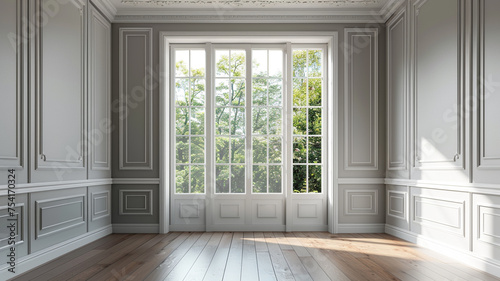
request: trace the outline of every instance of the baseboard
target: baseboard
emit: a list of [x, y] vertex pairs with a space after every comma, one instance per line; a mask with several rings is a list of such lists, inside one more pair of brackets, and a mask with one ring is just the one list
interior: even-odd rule
[[19, 258], [16, 265], [16, 273], [14, 274], [8, 271], [8, 267], [2, 265], [0, 272], [0, 280], [5, 280], [8, 278], [12, 278], [16, 276], [61, 256], [76, 249], [86, 245], [94, 241], [113, 233], [110, 225], [102, 228], [71, 239], [24, 257]]
[[114, 224], [112, 225], [113, 229], [113, 233], [159, 233], [159, 224]]
[[496, 276], [500, 277], [500, 263], [474, 255], [475, 253], [456, 249], [450, 246], [445, 245], [439, 242], [421, 235], [413, 233], [407, 230], [395, 227], [390, 225], [385, 225], [385, 231], [386, 233], [402, 239], [416, 244], [422, 247], [427, 248], [449, 257], [463, 263]]
[[338, 229], [337, 227], [336, 233], [384, 233], [385, 231], [385, 224], [338, 224]]

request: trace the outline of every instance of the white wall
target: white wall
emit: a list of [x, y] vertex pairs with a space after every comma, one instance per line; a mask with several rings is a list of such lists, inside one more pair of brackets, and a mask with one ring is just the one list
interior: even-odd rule
[[497, 15], [500, 3], [494, 0], [469, 1], [465, 0], [410, 0], [387, 22], [387, 127], [387, 150], [386, 231], [400, 237], [439, 249], [472, 265], [500, 275], [500, 174], [500, 152], [498, 145], [500, 140], [499, 111], [500, 61], [498, 54], [500, 43], [500, 20]]

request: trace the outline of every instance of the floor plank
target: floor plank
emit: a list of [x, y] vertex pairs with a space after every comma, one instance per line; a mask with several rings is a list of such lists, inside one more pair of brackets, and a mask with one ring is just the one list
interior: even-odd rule
[[270, 232], [212, 232], [208, 233], [175, 232], [167, 234], [113, 234], [84, 246], [10, 280], [17, 281], [34, 280], [38, 281], [53, 280], [125, 281], [136, 280], [182, 280], [191, 281], [204, 280], [208, 281], [229, 280], [298, 280], [302, 281], [357, 280], [379, 281], [383, 280], [404, 281], [438, 280], [475, 281], [500, 281], [499, 278], [457, 262], [432, 251], [386, 234], [332, 234], [325, 232], [298, 232], [292, 233]]

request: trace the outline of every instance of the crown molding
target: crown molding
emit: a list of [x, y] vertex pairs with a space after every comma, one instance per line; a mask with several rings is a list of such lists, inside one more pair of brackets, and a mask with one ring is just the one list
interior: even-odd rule
[[358, 14], [340, 13], [336, 14], [316, 13], [308, 13], [302, 12], [301, 14], [284, 12], [276, 13], [263, 13], [262, 11], [257, 13], [228, 12], [222, 13], [212, 12], [214, 13], [187, 13], [183, 14], [175, 13], [149, 14], [144, 12], [133, 14], [119, 14], [115, 16], [114, 23], [381, 23], [385, 22], [384, 17], [377, 13], [372, 13], [366, 12], [362, 14]]
[[109, 21], [114, 22], [115, 15], [117, 15], [118, 11], [116, 7], [114, 5], [110, 0], [91, 0], [92, 4], [106, 17]]
[[181, 9], [175, 8], [171, 9], [158, 7], [145, 9], [123, 8], [118, 9], [111, 0], [91, 0], [99, 9], [102, 12], [114, 23], [385, 23], [394, 13], [398, 9], [408, 1], [406, 0], [388, 0], [380, 10], [376, 11], [365, 9], [353, 9], [349, 10], [332, 8], [318, 9], [234, 9]]
[[406, 5], [407, 0], [389, 0], [380, 10], [379, 12], [382, 17], [384, 22], [386, 22], [398, 9], [404, 5]]

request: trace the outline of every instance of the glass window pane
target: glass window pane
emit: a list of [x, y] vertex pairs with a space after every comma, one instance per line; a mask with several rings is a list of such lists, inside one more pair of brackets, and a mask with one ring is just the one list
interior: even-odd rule
[[263, 135], [267, 134], [267, 129], [268, 125], [267, 120], [267, 108], [253, 108], [252, 117], [252, 130], [253, 134]]
[[307, 166], [305, 165], [294, 165], [293, 168], [293, 192], [298, 193], [306, 193], [307, 191]]
[[177, 106], [185, 106], [189, 105], [189, 79], [175, 79], [175, 102]]
[[231, 105], [236, 106], [244, 106], [245, 104], [245, 80], [243, 79], [231, 79], [230, 82], [229, 96]]
[[253, 50], [252, 53], [252, 76], [255, 77], [266, 77], [268, 76], [267, 65], [267, 50]]
[[176, 163], [189, 163], [189, 137], [177, 137], [176, 140]]
[[245, 163], [245, 138], [237, 138], [233, 137], [231, 140], [231, 163]]
[[245, 191], [245, 166], [243, 165], [232, 165], [231, 168], [231, 193], [244, 193]]
[[312, 135], [321, 135], [322, 131], [322, 119], [321, 108], [310, 108], [309, 111], [309, 134]]
[[189, 108], [184, 107], [182, 108], [176, 108], [176, 134], [179, 135], [189, 135]]
[[176, 69], [175, 74], [176, 77], [187, 77], [189, 74], [189, 50], [177, 50], [175, 53], [175, 65]]
[[307, 156], [306, 158], [307, 152], [307, 147], [306, 138], [304, 137], [294, 137], [293, 140], [293, 163], [306, 163], [307, 161]]
[[270, 50], [269, 53], [269, 76], [272, 77], [283, 77], [283, 51], [281, 50]]
[[205, 167], [202, 165], [194, 165], [192, 166], [191, 167], [191, 193], [204, 193], [205, 191], [204, 187], [205, 173]]
[[309, 142], [309, 149], [308, 153], [309, 159], [308, 158], [309, 163], [321, 163], [322, 161], [322, 157], [321, 159], [322, 153], [322, 138], [320, 137], [310, 137], [308, 138]]
[[205, 138], [203, 137], [191, 137], [191, 163], [205, 163]]
[[272, 135], [278, 135], [282, 134], [282, 108], [269, 108], [269, 134]]
[[176, 193], [188, 193], [189, 191], [189, 166], [185, 165], [177, 165], [176, 168], [175, 180], [176, 186]]
[[305, 50], [294, 50], [293, 53], [293, 76], [296, 77], [306, 77], [307, 57], [307, 51]]
[[307, 102], [307, 79], [298, 79], [294, 78], [293, 81], [293, 106], [306, 106]]
[[293, 134], [298, 135], [303, 135], [307, 134], [307, 109], [301, 108], [294, 108], [293, 111]]
[[216, 168], [216, 193], [228, 193], [229, 191], [229, 166], [223, 165], [217, 165]]
[[281, 193], [282, 191], [282, 166], [278, 165], [273, 165], [269, 166], [269, 192], [272, 193]]
[[313, 165], [309, 166], [309, 173], [308, 177], [309, 191], [311, 193], [320, 193], [322, 192], [321, 183], [322, 170], [322, 166], [318, 165]]
[[243, 108], [232, 108], [231, 111], [231, 135], [245, 135], [245, 109]]
[[205, 119], [205, 109], [203, 108], [191, 108], [191, 118], [190, 122], [191, 126], [191, 135], [204, 135]]
[[216, 108], [215, 122], [216, 128], [215, 134], [220, 135], [229, 135], [229, 116], [230, 108], [227, 108], [224, 107], [220, 108]]
[[253, 192], [256, 193], [266, 193], [267, 191], [267, 166], [263, 165], [253, 165]]
[[281, 106], [282, 104], [282, 80], [280, 79], [270, 79], [269, 82], [269, 105], [272, 106]]
[[205, 79], [191, 79], [191, 101], [190, 101], [192, 106], [204, 106], [205, 102]]
[[227, 137], [216, 137], [216, 153], [215, 157], [216, 159], [216, 163], [229, 163], [229, 138]]
[[231, 66], [230, 64], [231, 72], [231, 76], [234, 77], [245, 77], [246, 59], [245, 51], [243, 50], [231, 50], [231, 55], [230, 53], [231, 59]]
[[259, 79], [253, 79], [252, 92], [252, 101], [253, 105], [263, 106], [267, 105], [267, 79], [263, 79], [261, 78]]
[[229, 80], [227, 79], [216, 79], [215, 82], [215, 100], [216, 106], [228, 106], [230, 101]]
[[270, 137], [269, 140], [269, 163], [281, 163], [282, 161], [282, 141], [281, 137]]
[[253, 140], [253, 163], [267, 163], [267, 138], [265, 137], [254, 137]]
[[322, 75], [322, 51], [320, 50], [309, 50], [308, 53], [308, 77], [321, 77]]
[[309, 105], [312, 106], [321, 106], [322, 102], [322, 79], [318, 79], [317, 78], [313, 79], [309, 79], [308, 81], [309, 101]]
[[191, 65], [191, 77], [204, 77], [205, 75], [205, 65], [206, 61], [205, 56], [205, 51], [203, 50], [191, 50], [191, 61], [190, 59]]
[[216, 60], [216, 76], [219, 77], [229, 77], [230, 73], [229, 60], [229, 50], [216, 50], [215, 54]]

